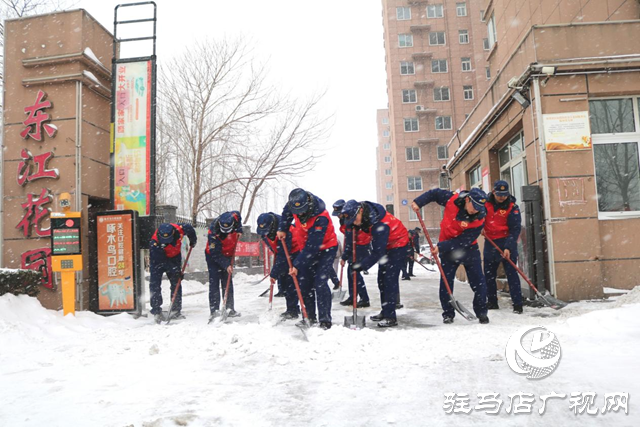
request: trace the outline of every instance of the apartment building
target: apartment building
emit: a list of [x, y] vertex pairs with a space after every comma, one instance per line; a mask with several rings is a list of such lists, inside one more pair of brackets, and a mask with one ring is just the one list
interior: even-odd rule
[[565, 300], [602, 298], [606, 287], [630, 289], [637, 285], [640, 274], [640, 92], [640, 3], [635, 0], [484, 0], [482, 7], [488, 41], [486, 56], [491, 77], [489, 89], [478, 93], [477, 105], [447, 144], [450, 157], [446, 167], [453, 188], [490, 187], [497, 178], [509, 181], [522, 209], [526, 226], [520, 239], [521, 262], [525, 270], [538, 286]]
[[[449, 158], [447, 144], [457, 128], [461, 126], [473, 109], [480, 94], [484, 93], [490, 81], [490, 76], [485, 59], [488, 40], [482, 0], [434, 0], [424, 1], [402, 0], [383, 0], [383, 18], [386, 61], [390, 142], [390, 153], [384, 152], [384, 158], [390, 160], [392, 184], [388, 184], [389, 180], [378, 178], [379, 185], [393, 185], [393, 213], [410, 229], [419, 225], [416, 215], [409, 207], [413, 199], [428, 189], [449, 185], [442, 173], [442, 167]], [[434, 238], [438, 236], [441, 211], [438, 206], [426, 206], [422, 214]], [[386, 173], [389, 168], [379, 168], [378, 172]], [[392, 204], [386, 201], [391, 195], [385, 194], [385, 205]]]
[[393, 201], [395, 184], [393, 180], [391, 153], [391, 142], [388, 109], [378, 109], [376, 116], [378, 143], [376, 150], [376, 157], [377, 161], [376, 172], [376, 180], [377, 202], [388, 207], [393, 205]]

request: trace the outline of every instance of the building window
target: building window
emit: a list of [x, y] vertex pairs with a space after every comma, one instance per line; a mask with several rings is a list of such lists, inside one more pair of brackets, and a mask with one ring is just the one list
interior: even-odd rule
[[422, 191], [423, 187], [422, 186], [422, 177], [418, 176], [409, 176], [408, 178], [407, 176], [408, 187], [408, 191]]
[[444, 15], [444, 9], [442, 4], [436, 4], [432, 5], [427, 5], [427, 17], [430, 18], [442, 18]]
[[393, 194], [390, 194], [386, 195], [386, 201], [389, 202], [393, 202]]
[[383, 133], [383, 137], [388, 137], [389, 135], [389, 130], [384, 130]]
[[404, 131], [407, 132], [417, 132], [419, 129], [418, 123], [418, 119], [416, 118], [404, 118]]
[[391, 163], [391, 156], [384, 156], [384, 163]]
[[432, 73], [446, 73], [448, 70], [447, 64], [447, 60], [446, 59], [443, 59], [439, 60], [432, 60], [431, 63], [431, 68]]
[[416, 103], [417, 101], [416, 90], [412, 89], [408, 89], [410, 90], [402, 90], [402, 102], [405, 103]]
[[450, 95], [449, 88], [447, 87], [438, 87], [434, 88], [434, 101], [449, 101], [450, 99]]
[[437, 159], [440, 160], [444, 160], [448, 159], [448, 147], [446, 146], [437, 146]]
[[480, 10], [480, 20], [481, 22], [485, 22], [484, 18], [485, 10]]
[[436, 130], [450, 130], [452, 129], [452, 125], [451, 116], [437, 116], [435, 120], [435, 126]]
[[[409, 221], [419, 221], [419, 220], [415, 211], [412, 210], [414, 209], [409, 209]], [[420, 214], [423, 219], [424, 219], [424, 208], [421, 208], [420, 210]]]
[[490, 67], [487, 67], [485, 68], [486, 72], [486, 78], [489, 80], [491, 77]]
[[392, 169], [385, 169], [385, 176], [391, 176], [392, 174]]
[[382, 124], [387, 124], [389, 123], [389, 119], [385, 117], [385, 118], [382, 119]]
[[489, 49], [491, 49], [493, 46], [497, 41], [497, 35], [495, 23], [495, 14], [492, 14], [492, 15], [487, 24], [488, 32]]
[[398, 35], [399, 47], [412, 47], [413, 45], [413, 35], [411, 34], [400, 34]]
[[489, 39], [487, 38], [483, 38], [483, 49], [486, 51], [490, 50], [491, 45], [490, 47]]
[[462, 44], [468, 44], [469, 42], [469, 37], [468, 30], [459, 30], [459, 43]]
[[398, 7], [396, 8], [397, 16], [397, 20], [410, 20], [411, 18], [411, 8], [409, 7]]
[[462, 2], [460, 3], [456, 3], [456, 10], [457, 16], [462, 17], [467, 16], [467, 10], [466, 3]]
[[481, 188], [482, 181], [481, 170], [481, 165], [479, 164], [475, 166], [468, 172], [468, 173], [470, 188]]
[[401, 61], [400, 65], [401, 69], [401, 75], [414, 75], [415, 73], [414, 64], [413, 62]]
[[473, 86], [463, 86], [464, 98], [466, 100], [472, 100], [474, 99]]
[[500, 171], [500, 179], [507, 181], [511, 187], [511, 192], [518, 200], [522, 200], [522, 186], [527, 185], [527, 177], [525, 157], [524, 137], [522, 131], [502, 146], [498, 151], [498, 159]]
[[419, 161], [421, 160], [420, 155], [420, 148], [418, 147], [407, 147], [405, 148], [406, 152], [406, 160], [409, 161]]
[[464, 72], [468, 72], [472, 70], [471, 62], [471, 58], [469, 57], [462, 57], [461, 60], [462, 71]]
[[390, 143], [384, 143], [383, 145], [383, 149], [386, 150], [390, 150]]
[[433, 46], [436, 45], [445, 45], [446, 41], [445, 36], [445, 32], [430, 32], [429, 35], [429, 44]]
[[385, 184], [385, 188], [387, 189], [391, 189], [393, 188], [393, 184], [392, 181], [387, 181]]
[[593, 100], [589, 101], [591, 128], [592, 134], [599, 216], [600, 219], [635, 217], [640, 216], [640, 125], [638, 117], [640, 106], [640, 98], [632, 98]]

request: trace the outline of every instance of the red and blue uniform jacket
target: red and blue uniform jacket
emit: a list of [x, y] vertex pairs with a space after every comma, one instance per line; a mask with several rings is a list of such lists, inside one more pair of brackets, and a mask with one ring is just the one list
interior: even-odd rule
[[150, 258], [158, 261], [169, 258], [173, 259], [174, 258], [180, 259], [182, 240], [185, 235], [189, 236], [190, 245], [195, 246], [197, 239], [196, 231], [190, 224], [182, 223], [170, 223], [178, 233], [174, 234], [174, 240], [169, 244], [163, 247], [159, 242], [157, 235], [157, 229], [154, 233], [150, 241]]
[[439, 228], [441, 228], [438, 245], [439, 251], [443, 253], [447, 253], [457, 249], [467, 249], [477, 244], [477, 240], [483, 228], [485, 220], [485, 212], [479, 212], [473, 215], [469, 215], [464, 206], [464, 198], [459, 198], [459, 195], [447, 190], [437, 188], [426, 192], [413, 201], [420, 207], [422, 207], [433, 201], [446, 208]]
[[239, 212], [235, 211], [237, 227], [230, 233], [223, 233], [220, 229], [219, 218], [215, 219], [209, 226], [207, 242], [205, 250], [205, 256], [212, 260], [222, 269], [228, 268], [235, 253], [236, 246], [242, 232], [242, 227], [241, 218]]
[[[277, 279], [282, 276], [288, 274], [289, 268], [283, 248], [281, 240], [276, 237], [273, 241], [267, 236], [262, 236], [262, 239], [270, 250], [275, 254], [275, 260], [270, 272], [270, 278]], [[301, 248], [300, 236], [294, 223], [286, 234], [285, 243], [292, 259], [296, 257]], [[275, 215], [279, 224], [281, 220], [281, 216]]]
[[287, 203], [283, 209], [282, 218], [279, 227], [279, 231], [288, 231], [294, 219], [296, 220], [296, 228], [298, 228], [299, 240], [302, 249], [293, 263], [294, 267], [299, 270], [307, 267], [310, 263], [314, 261], [320, 251], [338, 246], [338, 241], [331, 218], [325, 207], [324, 201], [316, 196], [312, 195], [313, 210], [309, 218], [303, 224], [298, 215], [291, 213]]
[[[345, 235], [344, 244], [344, 249], [343, 253], [341, 257], [342, 260], [349, 261], [353, 259], [352, 248], [352, 241], [353, 239], [352, 234], [355, 227], [347, 227], [343, 224], [339, 230]], [[360, 247], [364, 246], [369, 247], [371, 246], [372, 236], [370, 231], [368, 232], [358, 229], [356, 236], [356, 246]], [[355, 251], [358, 253], [358, 250]]]
[[382, 205], [375, 203], [366, 201], [362, 203], [363, 215], [363, 219], [362, 223], [359, 227], [361, 231], [370, 233], [372, 249], [371, 254], [353, 266], [357, 270], [368, 270], [380, 260], [390, 250], [401, 248], [405, 250], [409, 243], [408, 232], [402, 222], [386, 211]]
[[516, 245], [521, 232], [521, 214], [520, 209], [516, 203], [515, 197], [511, 196], [500, 204], [496, 201], [493, 193], [491, 193], [485, 205], [487, 211], [484, 231], [486, 236], [493, 240], [506, 239], [504, 242], [504, 248], [513, 251], [517, 249]]

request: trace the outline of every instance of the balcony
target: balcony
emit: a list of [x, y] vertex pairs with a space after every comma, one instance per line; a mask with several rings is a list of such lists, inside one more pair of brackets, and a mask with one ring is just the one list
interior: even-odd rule
[[412, 56], [413, 59], [419, 61], [430, 59], [432, 58], [433, 54], [434, 53], [428, 52], [420, 52], [416, 53], [413, 53]]
[[431, 27], [431, 26], [427, 24], [424, 24], [420, 25], [411, 25], [410, 27], [410, 31], [413, 33], [420, 33], [424, 31], [426, 32], [430, 31]]
[[434, 81], [417, 81], [415, 82], [414, 83], [414, 87], [419, 89], [422, 88], [426, 88], [433, 87], [435, 83]]

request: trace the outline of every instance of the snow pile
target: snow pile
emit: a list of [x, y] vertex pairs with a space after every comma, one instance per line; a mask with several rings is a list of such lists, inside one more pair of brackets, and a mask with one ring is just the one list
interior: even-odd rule
[[[401, 295], [405, 308], [398, 312], [399, 328], [380, 331], [368, 318], [365, 330], [354, 331], [340, 326], [352, 309], [333, 303], [333, 329], [325, 331], [312, 327], [307, 343], [292, 322], [278, 323], [278, 313], [285, 311], [283, 298], [274, 298], [274, 311], [267, 312], [268, 298], [257, 297], [269, 284], [249, 285], [262, 277], [239, 274], [234, 278], [236, 307], [243, 315], [220, 325], [208, 325], [208, 286], [195, 281], [185, 281], [183, 312], [187, 319], [156, 326], [150, 317], [136, 320], [127, 314], [105, 317], [83, 311], [64, 318], [61, 312], [46, 310], [32, 297], [7, 295], [0, 297], [0, 426], [215, 426], [331, 426], [516, 425], [640, 425], [639, 412], [630, 398], [630, 414], [576, 415], [569, 408], [569, 399], [550, 401], [544, 417], [538, 414], [539, 398], [530, 414], [513, 415], [505, 412], [510, 393], [527, 392], [540, 396], [547, 393], [597, 392], [596, 406], [601, 408], [604, 393], [620, 391], [638, 395], [637, 356], [640, 352], [640, 307], [628, 298], [637, 298], [638, 288], [628, 294], [626, 305], [578, 303], [560, 311], [526, 308], [522, 316], [508, 311], [509, 301], [501, 297], [502, 310], [490, 312], [491, 325], [482, 325], [456, 317], [454, 325], [442, 325], [438, 290], [438, 275], [415, 266], [416, 279], [401, 282]], [[557, 371], [544, 380], [530, 381], [513, 373], [504, 360], [505, 346], [512, 333], [526, 325], [541, 325], [558, 335], [563, 355]], [[477, 393], [497, 392], [505, 403], [498, 416], [476, 411], [466, 414], [446, 414], [443, 407], [445, 393], [469, 393], [472, 407], [478, 403]], [[365, 278], [371, 298], [371, 308], [359, 311], [367, 316], [380, 311], [375, 268]], [[467, 284], [456, 282], [457, 300], [471, 310], [472, 295]], [[169, 307], [168, 283], [163, 281], [164, 308]]]
[[640, 286], [635, 286], [632, 290], [617, 298], [611, 306], [616, 307], [620, 307], [626, 304], [636, 304], [640, 303]]

